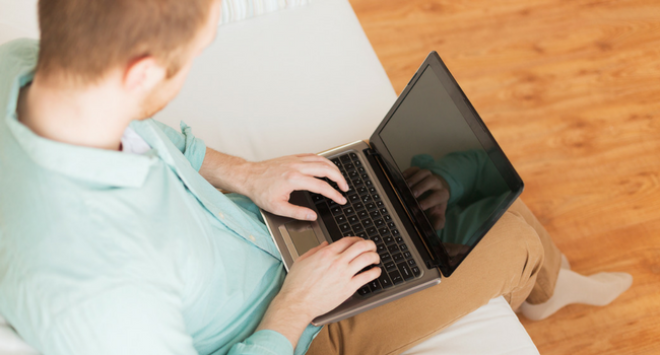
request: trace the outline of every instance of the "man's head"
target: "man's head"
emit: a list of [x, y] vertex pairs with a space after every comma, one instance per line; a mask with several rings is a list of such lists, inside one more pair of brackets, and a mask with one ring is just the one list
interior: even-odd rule
[[177, 94], [189, 70], [193, 60], [213, 39], [219, 15], [219, 0], [39, 0], [39, 22], [41, 33], [40, 52], [36, 75], [46, 81], [52, 79], [80, 87], [98, 86], [111, 81], [121, 86], [127, 96], [136, 99], [140, 118], [148, 117], [158, 111]]

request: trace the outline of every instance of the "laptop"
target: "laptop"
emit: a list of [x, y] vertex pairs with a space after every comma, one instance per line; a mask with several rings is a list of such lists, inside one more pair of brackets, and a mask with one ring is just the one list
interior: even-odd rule
[[[313, 324], [321, 325], [341, 320], [440, 283], [443, 277], [450, 277], [489, 230], [522, 192], [523, 182], [437, 53], [431, 52], [417, 71], [368, 141], [357, 141], [318, 153], [336, 163], [351, 188], [345, 194], [330, 180], [325, 179], [349, 200], [344, 206], [320, 195], [304, 191], [295, 191], [290, 197], [290, 203], [315, 209], [319, 217], [316, 221], [299, 221], [261, 211], [287, 271], [299, 256], [324, 241], [331, 243], [347, 236], [357, 236], [375, 241], [381, 259], [380, 264], [371, 267], [381, 267], [381, 276], [363, 287], [335, 309], [314, 319]], [[424, 191], [424, 186], [434, 186], [415, 198], [412, 190]]]

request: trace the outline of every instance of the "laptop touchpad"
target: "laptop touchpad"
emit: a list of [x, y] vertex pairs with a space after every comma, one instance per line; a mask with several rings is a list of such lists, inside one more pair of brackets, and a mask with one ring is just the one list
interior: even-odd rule
[[284, 224], [298, 255], [302, 255], [311, 249], [319, 245], [319, 240], [313, 228], [313, 223], [305, 221], [297, 220]]

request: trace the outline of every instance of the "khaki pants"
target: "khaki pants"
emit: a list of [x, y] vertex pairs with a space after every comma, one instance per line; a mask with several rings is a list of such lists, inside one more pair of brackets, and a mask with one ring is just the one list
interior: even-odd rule
[[475, 248], [450, 278], [446, 278], [438, 285], [339, 322], [325, 326], [312, 343], [308, 355], [351, 354], [368, 355], [375, 354], [399, 354], [431, 337], [461, 318], [487, 303], [491, 299], [503, 295], [515, 311], [526, 300], [533, 304], [542, 303], [552, 295], [561, 263], [561, 254], [546, 231], [522, 201], [518, 199]]

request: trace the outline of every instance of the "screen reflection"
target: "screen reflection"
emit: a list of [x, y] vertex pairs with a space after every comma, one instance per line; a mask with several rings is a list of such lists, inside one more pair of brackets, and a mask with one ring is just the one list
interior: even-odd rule
[[437, 250], [437, 255], [448, 254], [450, 267], [457, 266], [483, 235], [484, 226], [512, 192], [462, 115], [451, 95], [429, 66], [425, 70], [381, 132], [380, 136], [418, 203], [417, 208], [421, 209], [435, 232], [435, 236], [426, 242], [433, 248]]

